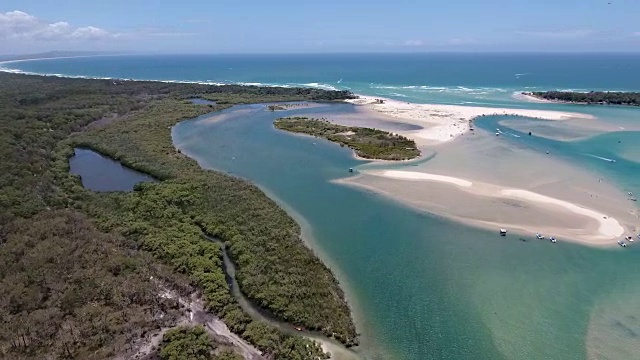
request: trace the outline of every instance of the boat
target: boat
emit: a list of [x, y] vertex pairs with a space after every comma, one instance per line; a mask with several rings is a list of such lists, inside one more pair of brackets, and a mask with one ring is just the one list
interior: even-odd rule
[[495, 134], [496, 136], [500, 136], [498, 135], [501, 133], [497, 132]]
[[536, 238], [539, 239], [545, 239], [545, 238], [542, 234], [538, 233], [536, 233]]
[[502, 236], [506, 236], [507, 232], [507, 230], [505, 229], [500, 229], [500, 235]]
[[348, 170], [351, 174], [353, 172], [353, 168], [349, 168]]
[[623, 242], [625, 241], [619, 240], [618, 243], [621, 247], [626, 247], [627, 245]]
[[633, 242], [634, 240], [632, 236], [626, 236], [625, 239], [626, 240], [630, 242]]
[[554, 237], [550, 237], [550, 241], [553, 243], [556, 243], [557, 241], [558, 240]]

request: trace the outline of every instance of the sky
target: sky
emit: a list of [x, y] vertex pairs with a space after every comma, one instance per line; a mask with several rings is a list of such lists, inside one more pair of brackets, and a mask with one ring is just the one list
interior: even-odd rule
[[328, 0], [307, 2], [298, 0], [245, 1], [241, 0], [223, 1], [197, 0], [184, 1], [120, 0], [98, 1], [78, 0], [1, 0], [0, 5], [0, 54], [20, 54], [53, 51], [104, 51], [150, 53], [291, 53], [481, 51], [488, 52], [531, 51], [558, 52], [640, 52], [640, 0], [443, 0], [439, 1], [421, 0]]

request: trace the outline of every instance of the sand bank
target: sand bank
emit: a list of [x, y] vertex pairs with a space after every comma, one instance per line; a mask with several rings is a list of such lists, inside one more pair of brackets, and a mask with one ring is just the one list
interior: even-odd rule
[[539, 110], [498, 108], [476, 107], [454, 105], [420, 104], [408, 103], [395, 100], [377, 98], [366, 96], [360, 96], [360, 98], [346, 101], [361, 106], [367, 110], [377, 112], [391, 121], [398, 121], [410, 124], [421, 126], [420, 130], [401, 131], [399, 133], [415, 140], [418, 146], [431, 145], [449, 141], [469, 131], [472, 125], [472, 120], [477, 117], [488, 115], [511, 115], [550, 120], [563, 120], [581, 118], [592, 120], [593, 116], [579, 113]]
[[437, 155], [427, 162], [382, 170], [379, 165], [368, 165], [358, 169], [358, 175], [337, 182], [365, 189], [384, 195], [414, 208], [468, 224], [492, 230], [503, 228], [532, 237], [537, 232], [556, 237], [561, 241], [571, 241], [594, 246], [617, 246], [616, 240], [637, 231], [640, 221], [635, 203], [628, 201], [626, 193], [612, 184], [600, 180], [600, 176], [582, 169], [553, 156], [516, 146], [507, 141], [496, 141], [492, 134], [478, 131], [475, 136], [466, 136], [437, 146]]
[[553, 103], [553, 101], [548, 100], [544, 99], [534, 96], [530, 93], [522, 92], [516, 92], [511, 96], [515, 99], [523, 101], [538, 103]]
[[405, 171], [390, 170], [386, 170], [378, 173], [372, 172], [370, 173], [375, 174], [380, 174], [378, 175], [390, 178], [406, 180], [420, 180], [441, 182], [456, 185], [462, 187], [470, 187], [474, 184], [470, 181], [458, 178], [447, 176], [432, 174], [419, 172]]
[[501, 192], [502, 196], [510, 198], [522, 199], [529, 201], [561, 207], [571, 212], [593, 219], [599, 223], [599, 227], [598, 230], [603, 239], [614, 239], [623, 235], [624, 233], [624, 229], [616, 219], [608, 217], [604, 214], [580, 206], [569, 202], [542, 195], [534, 193], [529, 191], [516, 189], [502, 189]]

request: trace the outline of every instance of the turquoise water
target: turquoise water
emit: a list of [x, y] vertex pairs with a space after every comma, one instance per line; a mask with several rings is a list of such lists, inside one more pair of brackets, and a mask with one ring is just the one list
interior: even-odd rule
[[[173, 131], [175, 144], [206, 167], [226, 171], [255, 182], [308, 224], [308, 234], [324, 260], [337, 272], [351, 299], [362, 337], [361, 353], [368, 359], [640, 359], [640, 248], [602, 250], [561, 242], [555, 245], [530, 239], [524, 241], [456, 224], [432, 215], [414, 211], [370, 193], [329, 182], [349, 175], [346, 168], [367, 165], [353, 158], [350, 151], [321, 140], [278, 132], [271, 125], [273, 119], [284, 114], [264, 111], [263, 107], [251, 105], [225, 110], [226, 121], [212, 122], [205, 117], [179, 124]], [[556, 89], [593, 90], [637, 90], [640, 86], [640, 55], [463, 54], [411, 55], [265, 55], [138, 56], [51, 60], [3, 64], [14, 71], [92, 77], [108, 77], [215, 83], [244, 83], [348, 89], [361, 94], [383, 96], [413, 102], [536, 108], [589, 113], [615, 126], [626, 127], [640, 122], [640, 108], [525, 103], [512, 98], [513, 92]], [[640, 194], [640, 134], [636, 132], [616, 132], [574, 141], [560, 141], [508, 131], [522, 137], [503, 137], [509, 141], [537, 152], [550, 150], [555, 156], [600, 174], [625, 189]], [[493, 130], [505, 117], [485, 117], [477, 122], [478, 131]], [[344, 104], [314, 109], [314, 113], [354, 111], [351, 106]], [[305, 110], [292, 110], [285, 114], [295, 115]]]
[[[178, 147], [198, 160], [202, 166], [222, 170], [252, 180], [292, 208], [309, 223], [315, 244], [341, 276], [355, 307], [359, 330], [363, 335], [361, 353], [371, 359], [586, 359], [588, 334], [595, 332], [606, 338], [608, 343], [620, 340], [630, 341], [631, 345], [618, 345], [607, 353], [623, 360], [618, 351], [639, 345], [640, 323], [628, 320], [630, 316], [640, 316], [640, 298], [634, 297], [612, 305], [622, 288], [640, 289], [640, 259], [638, 251], [600, 250], [564, 243], [553, 245], [531, 239], [525, 242], [470, 228], [408, 209], [368, 193], [333, 184], [330, 180], [348, 176], [346, 169], [363, 163], [352, 158], [350, 151], [325, 141], [287, 134], [273, 129], [272, 120], [283, 114], [264, 111], [262, 106], [244, 106], [224, 111], [225, 121], [213, 122], [203, 117], [198, 120], [183, 122], [174, 128], [173, 137]], [[314, 109], [314, 113], [349, 113], [354, 108], [343, 104]], [[549, 140], [532, 137], [528, 146], [547, 146]], [[482, 126], [492, 127], [495, 120], [488, 117]], [[286, 115], [302, 114], [306, 110], [294, 110]], [[592, 315], [597, 306], [606, 310]]]

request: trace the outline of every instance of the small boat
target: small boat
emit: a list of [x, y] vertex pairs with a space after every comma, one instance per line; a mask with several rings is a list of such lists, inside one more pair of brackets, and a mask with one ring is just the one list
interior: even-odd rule
[[618, 243], [621, 247], [626, 247], [627, 245], [623, 242], [625, 241], [619, 240]]
[[539, 239], [545, 239], [545, 238], [542, 234], [538, 233], [536, 233], [536, 238]]
[[625, 239], [626, 240], [630, 242], [632, 242], [635, 240], [630, 236], [626, 236]]
[[351, 174], [353, 172], [353, 168], [349, 168], [348, 172], [349, 171]]
[[496, 132], [495, 135], [498, 136], [501, 134], [498, 132]]
[[500, 229], [500, 235], [502, 236], [506, 236], [507, 232], [507, 230], [505, 229]]
[[553, 243], [556, 243], [557, 241], [558, 240], [554, 237], [550, 237], [550, 241]]

